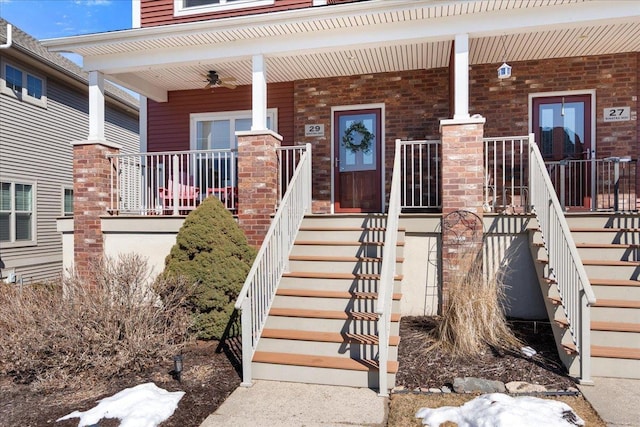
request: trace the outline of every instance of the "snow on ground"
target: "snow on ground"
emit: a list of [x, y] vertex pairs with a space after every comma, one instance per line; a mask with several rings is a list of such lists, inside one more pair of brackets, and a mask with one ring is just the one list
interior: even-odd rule
[[444, 407], [435, 409], [423, 408], [419, 409], [416, 414], [416, 418], [423, 418], [423, 424], [433, 427], [438, 427], [442, 423], [448, 421], [456, 423], [460, 427], [511, 427], [516, 426], [539, 427], [564, 427], [585, 426], [584, 422], [566, 403], [526, 396], [514, 397], [499, 393], [481, 395], [459, 407]]
[[56, 420], [60, 421], [75, 418], [80, 418], [78, 427], [83, 427], [95, 425], [103, 418], [117, 418], [121, 420], [120, 427], [156, 427], [171, 416], [177, 407], [178, 403], [185, 393], [181, 391], [177, 392], [170, 392], [158, 387], [153, 383], [145, 383], [121, 391], [112, 396], [100, 400], [97, 406], [84, 412], [76, 411]]

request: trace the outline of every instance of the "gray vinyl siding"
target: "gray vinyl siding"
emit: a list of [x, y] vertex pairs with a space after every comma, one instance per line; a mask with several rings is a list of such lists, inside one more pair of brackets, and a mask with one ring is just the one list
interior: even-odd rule
[[[56, 218], [63, 215], [63, 187], [73, 187], [72, 170], [72, 141], [85, 140], [88, 134], [88, 91], [71, 88], [66, 83], [47, 76], [46, 89], [47, 107], [43, 108], [0, 93], [0, 176], [1, 180], [31, 182], [35, 184], [36, 192], [35, 215], [36, 226], [35, 245], [22, 247], [0, 246], [0, 266], [3, 270], [15, 268], [16, 275], [27, 283], [58, 278], [62, 272], [62, 238], [56, 227]], [[108, 102], [106, 113], [106, 137], [108, 141], [121, 144], [124, 152], [139, 152], [138, 120], [137, 115], [127, 113], [122, 110], [117, 111]], [[26, 70], [32, 69], [11, 59], [10, 61]]]

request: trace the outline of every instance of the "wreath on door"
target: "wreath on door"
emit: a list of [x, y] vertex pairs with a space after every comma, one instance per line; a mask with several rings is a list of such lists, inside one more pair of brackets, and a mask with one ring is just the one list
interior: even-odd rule
[[[353, 153], [360, 151], [364, 153], [369, 153], [371, 150], [371, 145], [375, 135], [369, 131], [363, 123], [362, 121], [355, 121], [346, 129], [342, 139], [343, 145]], [[361, 138], [359, 143], [355, 143], [354, 133], [360, 134]]]

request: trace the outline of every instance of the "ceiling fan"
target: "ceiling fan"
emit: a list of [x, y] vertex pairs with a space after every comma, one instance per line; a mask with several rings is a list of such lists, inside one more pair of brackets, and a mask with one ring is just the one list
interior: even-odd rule
[[208, 74], [204, 76], [207, 80], [207, 84], [205, 87], [205, 89], [217, 87], [224, 87], [230, 89], [236, 89], [236, 83], [235, 85], [236, 78], [232, 77], [220, 77], [217, 72], [212, 70], [208, 72]]

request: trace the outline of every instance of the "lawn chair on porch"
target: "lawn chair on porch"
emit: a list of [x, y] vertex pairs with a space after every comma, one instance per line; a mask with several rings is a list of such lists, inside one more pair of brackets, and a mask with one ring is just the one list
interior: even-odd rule
[[188, 179], [189, 184], [185, 184], [181, 182], [175, 182], [172, 180], [168, 180], [167, 187], [158, 189], [159, 197], [162, 201], [163, 211], [165, 215], [170, 215], [177, 211], [181, 215], [185, 215], [197, 207], [199, 203], [199, 199], [200, 189], [194, 185], [192, 179]]

